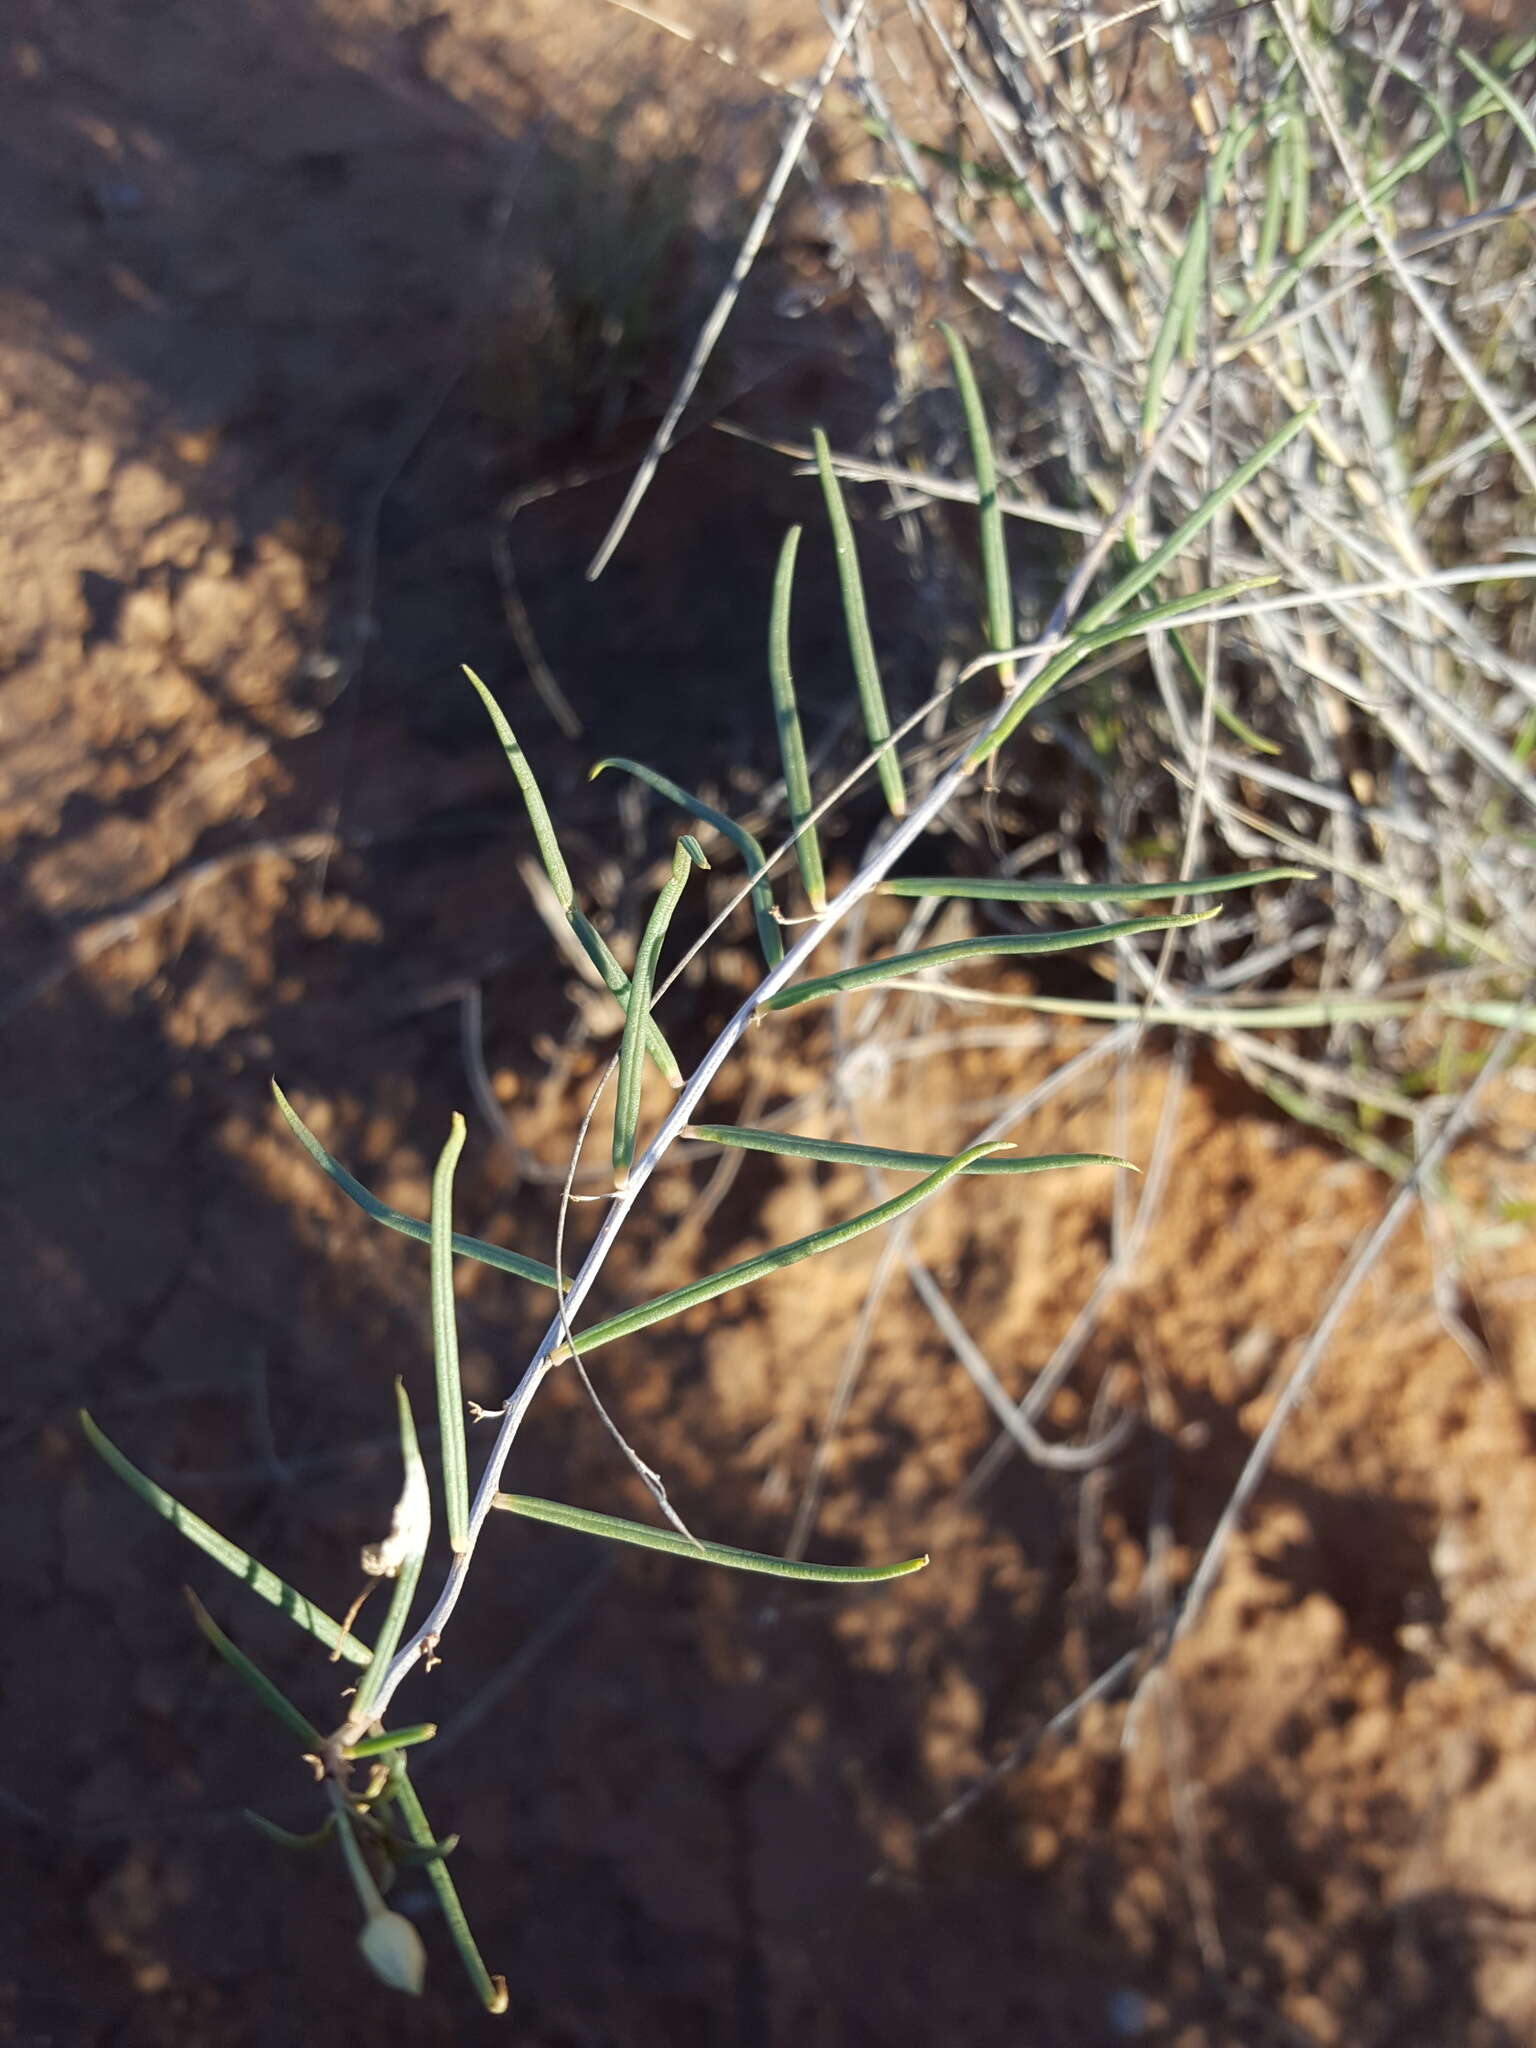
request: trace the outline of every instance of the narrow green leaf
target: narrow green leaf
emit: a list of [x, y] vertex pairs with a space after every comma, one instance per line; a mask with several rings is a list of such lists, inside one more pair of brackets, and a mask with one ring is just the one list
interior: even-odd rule
[[273, 1844], [294, 1851], [310, 1851], [324, 1846], [333, 1835], [336, 1823], [334, 1814], [329, 1814], [319, 1828], [307, 1834], [299, 1834], [284, 1828], [251, 1809], [242, 1809], [243, 1817], [252, 1828]]
[[[568, 914], [568, 923], [627, 1018], [630, 1005], [630, 981], [602, 937], [580, 909], [574, 906]], [[676, 1090], [682, 1087], [682, 1073], [678, 1062], [653, 1019], [647, 1019], [645, 1034], [647, 1052], [670, 1087]]]
[[[1010, 1148], [993, 1143], [969, 1148], [915, 1186], [845, 1222], [731, 1266], [602, 1321], [577, 1335], [577, 1348], [583, 1355], [605, 1344], [651, 1326], [822, 1252], [835, 1248], [908, 1212], [989, 1153]], [[563, 1345], [552, 1356], [558, 1362], [571, 1354]]]
[[404, 1481], [388, 1538], [364, 1554], [365, 1566], [393, 1580], [390, 1604], [366, 1671], [360, 1680], [348, 1720], [351, 1727], [367, 1727], [369, 1711], [398, 1648], [415, 1592], [431, 1526], [430, 1491], [408, 1396], [402, 1379], [395, 1382]]
[[[327, 1151], [291, 1105], [275, 1079], [270, 1084], [277, 1105], [293, 1135], [332, 1182], [370, 1218], [418, 1242], [431, 1245], [431, 1224], [404, 1214], [379, 1200]], [[554, 1290], [557, 1278], [552, 1267], [472, 1237], [454, 1232], [451, 1242], [455, 1254]]]
[[554, 825], [535, 775], [511, 727], [491, 693], [474, 671], [465, 666], [464, 672], [486, 709], [523, 797], [541, 861], [562, 910], [568, 915], [575, 902], [572, 880], [561, 851]]
[[464, 1402], [461, 1383], [453, 1287], [452, 1192], [455, 1169], [466, 1138], [465, 1119], [456, 1111], [434, 1174], [431, 1222], [431, 1290], [435, 1375], [446, 1516], [451, 1549], [458, 1555], [466, 1546], [468, 1526], [468, 1476]]
[[423, 1867], [467, 1975], [485, 2011], [500, 2015], [508, 2009], [509, 1996], [505, 1978], [488, 1972], [475, 1942], [455, 1886], [437, 1840], [423, 1810], [402, 1758], [395, 1758], [390, 1767], [390, 1790], [412, 1842], [426, 1854]]
[[[522, 795], [541, 860], [561, 909], [610, 991], [627, 1012], [628, 979], [603, 940], [577, 905], [572, 880], [560, 849], [553, 822], [538, 781], [510, 725], [488, 689], [471, 669], [463, 669], [488, 713]], [[672, 1087], [681, 1087], [681, 1073], [664, 1040], [654, 1026], [648, 1037], [648, 1049]]]
[[933, 967], [992, 957], [1029, 957], [1078, 949], [1195, 924], [1218, 914], [1219, 905], [1208, 910], [1046, 933], [1015, 935], [991, 935], [953, 942], [852, 967], [785, 988], [767, 1000], [764, 1009], [783, 1010], [832, 995], [854, 991], [897, 977], [906, 977]]
[[325, 1739], [319, 1731], [278, 1689], [249, 1657], [235, 1645], [213, 1620], [189, 1586], [183, 1591], [198, 1628], [217, 1653], [270, 1712], [302, 1742], [309, 1753], [320, 1753]]
[[1062, 879], [1020, 880], [997, 878], [898, 877], [879, 884], [879, 893], [904, 898], [933, 897], [1052, 904], [1167, 899], [1183, 896], [1225, 893], [1276, 881], [1315, 879], [1314, 871], [1290, 866], [1280, 866], [1241, 873], [1147, 883], [1072, 883]]
[[354, 1635], [344, 1635], [338, 1623], [229, 1539], [222, 1535], [140, 1471], [101, 1431], [87, 1411], [80, 1410], [80, 1424], [90, 1444], [114, 1472], [146, 1504], [264, 1601], [276, 1608], [329, 1649], [356, 1665], [367, 1665], [371, 1653]]
[[496, 1508], [592, 1536], [702, 1562], [784, 1579], [851, 1584], [877, 1583], [909, 1575], [928, 1565], [928, 1555], [880, 1566], [838, 1566], [813, 1564], [686, 1537], [678, 1532], [521, 1494], [497, 1493], [493, 1503]]
[[[1307, 425], [1319, 407], [1316, 400], [1288, 419], [1280, 429], [1214, 488], [1190, 516], [1152, 552], [1119, 579], [1106, 596], [1087, 608], [1076, 622], [1077, 632], [1090, 633], [1114, 619], [1135, 596], [1154, 582], [1170, 567], [1240, 491], [1253, 481]], [[1228, 602], [1227, 592], [1238, 587], [1230, 585], [1210, 594], [1205, 601], [1215, 605]], [[1250, 589], [1275, 578], [1241, 579], [1241, 588]], [[1139, 615], [1143, 626], [1154, 618], [1153, 612]]]
[[676, 846], [670, 875], [658, 894], [637, 950], [631, 986], [631, 998], [620, 1048], [612, 1157], [613, 1169], [619, 1185], [623, 1185], [633, 1164], [642, 1092], [643, 1027], [648, 1013], [662, 946], [691, 868], [708, 868], [709, 864], [696, 839], [685, 833]]
[[809, 820], [814, 807], [790, 659], [790, 619], [795, 563], [802, 532], [797, 525], [786, 532], [775, 572], [769, 629], [769, 673], [785, 781], [787, 807], [795, 836], [795, 851], [802, 879], [813, 910], [819, 914], [826, 906], [825, 880], [816, 828]]
[[[938, 324], [947, 349], [966, 425], [978, 493], [981, 551], [989, 643], [995, 652], [1010, 648], [1014, 638], [1014, 615], [1004, 524], [999, 503], [995, 459], [985, 412], [968, 350], [961, 336], [946, 323]], [[1011, 682], [1011, 673], [1006, 668], [1001, 672], [1005, 686]]]
[[[744, 1126], [704, 1124], [687, 1126], [684, 1135], [691, 1139], [766, 1154], [895, 1171], [930, 1172], [947, 1164], [947, 1156], [841, 1142]], [[1075, 1153], [1021, 1158], [984, 1158], [966, 1169], [967, 1175], [1023, 1175], [1077, 1166], [1104, 1165], [1137, 1170], [1129, 1161], [1113, 1155]]]
[[437, 1735], [437, 1724], [416, 1724], [362, 1738], [346, 1747], [345, 1756], [355, 1760], [389, 1755], [394, 1751], [430, 1742]]
[[891, 726], [870, 629], [854, 534], [823, 429], [813, 428], [813, 445], [818, 473], [833, 535], [835, 557], [851, 657], [866, 735], [872, 750], [880, 749], [876, 769], [890, 814], [898, 819], [906, 814], [907, 799], [899, 758], [889, 745]]
[[[1072, 645], [1054, 657], [1030, 684], [1018, 692], [1002, 725], [973, 749], [970, 763], [979, 764], [1000, 746], [1052, 687], [1094, 647], [1139, 632], [1198, 604], [1224, 604], [1239, 586], [1224, 586], [1195, 600], [1179, 598], [1138, 613], [1128, 620], [1115, 618], [1135, 597], [1167, 569], [1237, 493], [1246, 487], [1309, 422], [1318, 405], [1316, 400], [1294, 416], [1258, 450], [1209, 493], [1203, 502], [1163, 543], [1120, 578], [1108, 594], [1085, 611], [1078, 620]], [[1241, 588], [1255, 588], [1254, 580], [1245, 579]], [[1097, 631], [1107, 637], [1095, 641]]]
[[607, 757], [597, 762], [589, 773], [592, 780], [607, 768], [616, 768], [637, 778], [671, 802], [713, 826], [741, 852], [753, 881], [752, 902], [759, 941], [766, 963], [772, 968], [782, 959], [784, 950], [779, 926], [775, 916], [772, 889], [766, 874], [766, 857], [759, 841], [744, 827], [654, 769], [626, 757]]
[[[974, 765], [1002, 744], [1046, 695], [1091, 654], [1129, 638], [1136, 638], [1191, 611], [1227, 604], [1244, 593], [1278, 579], [1257, 576], [1146, 606], [1127, 616], [1075, 633], [1067, 646], [1058, 652], [1012, 702], [1008, 717], [989, 741], [978, 745], [972, 756]], [[1278, 750], [1253, 734], [1245, 735], [1262, 751], [1272, 753]]]

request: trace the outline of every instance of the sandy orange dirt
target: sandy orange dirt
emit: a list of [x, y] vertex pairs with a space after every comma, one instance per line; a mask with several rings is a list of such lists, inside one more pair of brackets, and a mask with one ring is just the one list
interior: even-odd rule
[[[520, 1148], [556, 1168], [612, 1028], [553, 952], [517, 874], [531, 839], [455, 663], [480, 666], [537, 756], [593, 898], [630, 932], [663, 837], [589, 762], [664, 735], [670, 772], [702, 781], [767, 759], [757, 656], [775, 536], [803, 488], [747, 444], [703, 436], [675, 457], [607, 586], [580, 578], [776, 127], [769, 92], [642, 22], [595, 5], [21, 0], [0, 63], [0, 779], [5, 1307], [0, 1792], [9, 1906], [0, 1927], [0, 2039], [33, 2048], [203, 2048], [478, 2039], [480, 2027], [431, 1916], [429, 1996], [408, 2006], [361, 1972], [352, 1899], [330, 1857], [286, 1859], [243, 1826], [241, 1807], [311, 1826], [312, 1790], [189, 1626], [184, 1577], [321, 1720], [338, 1679], [118, 1490], [80, 1438], [79, 1405], [186, 1500], [338, 1611], [393, 1500], [392, 1374], [431, 1408], [425, 1256], [351, 1211], [280, 1132], [265, 1085], [275, 1071], [325, 1139], [380, 1195], [420, 1214], [451, 1109], [468, 1107], [458, 997], [481, 989], [491, 1080]], [[925, 1574], [863, 1593], [761, 1586], [521, 1524], [496, 1526], [441, 1667], [401, 1696], [444, 1731], [417, 1773], [488, 1957], [512, 1988], [502, 2039], [547, 2048], [1324, 2043], [1510, 2048], [1536, 2040], [1536, 1262], [1529, 1235], [1536, 1103], [1509, 1085], [1456, 1159], [1459, 1343], [1415, 1212], [1369, 1280], [1289, 1430], [1204, 1620], [1151, 1688], [1085, 1710], [1069, 1740], [1038, 1732], [1175, 1602], [1352, 1247], [1389, 1199], [1381, 1177], [1285, 1123], [1212, 1066], [1183, 1095], [1172, 1180], [1132, 1282], [1109, 1302], [1047, 1426], [1074, 1439], [1102, 1403], [1142, 1417], [1124, 1455], [1089, 1480], [1011, 1459], [975, 1487], [996, 1425], [898, 1273], [825, 1459], [816, 1450], [880, 1253], [872, 1238], [595, 1359], [598, 1384], [692, 1523], [724, 1541], [780, 1548], [817, 1469], [812, 1554], [848, 1561], [932, 1551]], [[912, 1241], [1015, 1396], [1070, 1327], [1108, 1257], [1110, 1175], [964, 1183], [920, 1216]], [[603, 1278], [603, 1299], [625, 1303], [862, 1206], [861, 1175], [752, 1159], [705, 1218], [708, 1159], [670, 1167]], [[720, 374], [789, 439], [829, 412], [857, 422], [874, 377], [860, 320], [807, 292], [814, 221], [789, 215]], [[947, 1150], [1088, 1040], [936, 1007], [903, 1055], [844, 1073], [886, 1140]], [[645, 1501], [569, 1377], [555, 1375], [517, 1452], [515, 1485], [636, 1514]], [[520, 588], [584, 732], [563, 737], [511, 644], [490, 538], [507, 494], [590, 461], [598, 481], [518, 519]], [[555, 1193], [519, 1169], [480, 1117], [458, 1183], [462, 1227], [549, 1257]], [[494, 1402], [542, 1327], [541, 1298], [494, 1273], [460, 1272], [467, 1390]], [[826, 1080], [826, 1026], [765, 1026], [711, 1104], [721, 1116], [773, 1109]], [[654, 310], [620, 361], [568, 265], [576, 221], [605, 265], [653, 234]], [[1017, 1134], [1031, 1149], [1112, 1148], [1119, 1134], [1104, 1069]], [[737, 941], [675, 998], [679, 1045], [696, 1054], [740, 995]], [[811, 71], [825, 32], [810, 7], [752, 22], [752, 61], [791, 78]], [[1146, 1158], [1170, 1073], [1155, 1043], [1135, 1068], [1124, 1137]], [[930, 1823], [1012, 1751], [1019, 1759], [950, 1827]]]

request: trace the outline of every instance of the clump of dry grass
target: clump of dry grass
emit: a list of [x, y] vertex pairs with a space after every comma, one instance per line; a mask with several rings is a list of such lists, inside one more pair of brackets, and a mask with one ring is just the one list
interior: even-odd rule
[[[1531, 536], [1536, 505], [1536, 125], [1530, 113], [1536, 43], [1473, 48], [1454, 14], [1275, 5], [1207, 16], [1172, 4], [1063, 11], [1022, 0], [912, 1], [904, 12], [854, 34], [852, 81], [872, 154], [857, 198], [823, 196], [905, 364], [923, 355], [922, 314], [948, 283], [962, 285], [996, 431], [1020, 614], [1015, 637], [1029, 641], [1064, 568], [1129, 487], [1137, 492], [1117, 566], [1146, 557], [1292, 416], [1306, 424], [1143, 593], [1140, 604], [1254, 581], [1198, 622], [1105, 647], [999, 759], [993, 801], [1004, 822], [1047, 833], [1047, 857], [1178, 875], [1234, 859], [1295, 859], [1316, 871], [1221, 928], [1179, 935], [1155, 964], [1123, 955], [1119, 1000], [1221, 1038], [1246, 1077], [1399, 1172], [1395, 1122], [1453, 1094], [1536, 954], [1536, 633]], [[839, 465], [906, 511], [932, 501], [951, 447], [915, 403], [893, 422], [883, 462]], [[897, 290], [890, 246], [930, 250], [926, 278]]]

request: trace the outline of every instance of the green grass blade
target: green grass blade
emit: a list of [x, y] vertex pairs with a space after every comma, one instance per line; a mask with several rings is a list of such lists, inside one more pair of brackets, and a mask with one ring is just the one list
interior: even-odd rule
[[[1247, 577], [1228, 584], [1146, 606], [1128, 616], [1091, 624], [1084, 620], [1067, 647], [1051, 657], [1041, 671], [1010, 703], [1008, 714], [996, 731], [974, 749], [971, 759], [974, 766], [1000, 747], [1044, 697], [1091, 653], [1159, 627], [1191, 611], [1223, 605], [1252, 590], [1278, 580], [1274, 576]], [[1276, 750], [1253, 736], [1262, 751]], [[1127, 595], [1139, 595], [1139, 586]]]
[[466, 1138], [464, 1117], [455, 1111], [449, 1135], [435, 1169], [432, 1193], [431, 1236], [431, 1295], [435, 1374], [445, 1506], [450, 1545], [456, 1555], [462, 1552], [468, 1539], [468, 1476], [464, 1402], [461, 1382], [453, 1286], [452, 1191], [455, 1169]]
[[412, 1603], [430, 1531], [430, 1491], [409, 1400], [403, 1381], [395, 1380], [404, 1483], [388, 1540], [375, 1547], [376, 1559], [364, 1552], [365, 1566], [377, 1562], [381, 1574], [393, 1576], [391, 1600], [367, 1669], [359, 1682], [349, 1718], [349, 1726], [366, 1727], [369, 1711], [397, 1650]]
[[[418, 1242], [431, 1245], [431, 1224], [394, 1209], [377, 1198], [327, 1151], [296, 1112], [275, 1080], [271, 1081], [272, 1094], [291, 1132], [327, 1177], [368, 1217]], [[461, 1233], [452, 1234], [453, 1253], [555, 1291], [557, 1282], [553, 1267]]]
[[767, 1010], [785, 1010], [815, 1000], [876, 985], [893, 978], [909, 976], [934, 967], [992, 957], [1031, 957], [1083, 948], [1195, 924], [1218, 914], [1218, 905], [1208, 910], [1046, 933], [1001, 936], [989, 935], [950, 943], [855, 966], [780, 990], [763, 1005]]
[[[1170, 567], [1240, 491], [1253, 481], [1307, 425], [1318, 408], [1316, 400], [1296, 414], [1209, 493], [1196, 510], [1152, 552], [1119, 579], [1106, 596], [1086, 609], [1077, 621], [1077, 630], [1087, 635], [1111, 620]], [[1246, 579], [1243, 587], [1250, 589], [1274, 578]], [[1208, 602], [1225, 603], [1226, 595], [1212, 595]], [[1155, 614], [1141, 614], [1142, 624], [1150, 621]]]
[[183, 1589], [197, 1627], [216, 1652], [275, 1718], [297, 1737], [307, 1752], [317, 1754], [324, 1748], [324, 1736], [278, 1689], [259, 1668], [216, 1624], [190, 1587]]
[[80, 1410], [80, 1422], [88, 1441], [114, 1473], [155, 1512], [253, 1592], [323, 1644], [353, 1664], [366, 1665], [371, 1655], [366, 1646], [350, 1634], [344, 1636], [338, 1623], [238, 1546], [184, 1506], [141, 1471], [106, 1437], [86, 1411]]
[[696, 839], [684, 834], [676, 846], [670, 875], [659, 892], [638, 947], [619, 1059], [612, 1157], [615, 1178], [622, 1187], [634, 1160], [643, 1081], [644, 1025], [647, 1017], [662, 946], [691, 868], [709, 865]]
[[1031, 881], [1000, 878], [932, 877], [899, 877], [880, 884], [878, 893], [904, 898], [931, 897], [1049, 904], [1169, 899], [1181, 896], [1226, 893], [1276, 881], [1315, 879], [1314, 870], [1288, 866], [1279, 866], [1235, 874], [1198, 876], [1152, 883], [1072, 883], [1058, 878]]
[[[989, 1153], [1009, 1148], [993, 1144], [970, 1147], [912, 1188], [851, 1219], [720, 1271], [611, 1317], [578, 1334], [577, 1347], [583, 1355], [607, 1343], [649, 1327], [742, 1286], [749, 1285], [802, 1260], [841, 1245], [908, 1212]], [[557, 1362], [570, 1354], [563, 1345], [553, 1355]]]
[[814, 807], [790, 659], [790, 620], [795, 563], [801, 536], [801, 528], [792, 526], [785, 535], [775, 572], [769, 628], [769, 673], [791, 824], [795, 832], [795, 852], [805, 889], [813, 910], [819, 914], [826, 906], [825, 878], [816, 826], [808, 820]]
[[[471, 669], [463, 669], [488, 713], [522, 795], [542, 863], [563, 913], [611, 992], [627, 1012], [628, 978], [602, 939], [578, 907], [571, 877], [560, 849], [554, 825], [538, 781], [510, 725], [488, 689]], [[673, 1088], [681, 1087], [681, 1072], [660, 1034], [653, 1028], [648, 1040], [650, 1053]]]
[[[1003, 518], [999, 504], [995, 458], [985, 412], [968, 349], [959, 334], [945, 322], [938, 323], [947, 349], [967, 430], [978, 493], [981, 551], [989, 643], [995, 652], [1005, 650], [1014, 643], [1014, 613]], [[1012, 681], [1007, 669], [1001, 673], [1005, 685]]]
[[766, 874], [766, 857], [759, 841], [744, 827], [654, 769], [626, 757], [607, 757], [597, 762], [590, 772], [591, 779], [611, 767], [636, 777], [673, 804], [716, 828], [742, 855], [753, 881], [752, 902], [759, 941], [766, 963], [772, 968], [783, 958], [782, 936], [775, 916], [772, 889]]
[[[945, 1165], [948, 1156], [847, 1143], [744, 1126], [704, 1124], [687, 1126], [683, 1135], [694, 1140], [765, 1154], [894, 1171], [931, 1172]], [[967, 1175], [1022, 1175], [1078, 1166], [1105, 1165], [1137, 1170], [1126, 1160], [1113, 1155], [1077, 1153], [1019, 1158], [983, 1158], [966, 1169]]]
[[493, 1504], [498, 1509], [585, 1534], [710, 1564], [778, 1578], [827, 1583], [858, 1584], [879, 1583], [912, 1574], [929, 1564], [927, 1555], [881, 1566], [838, 1566], [813, 1564], [687, 1537], [677, 1532], [531, 1496], [498, 1492]]
[[892, 732], [873, 643], [854, 535], [823, 429], [812, 429], [815, 459], [834, 539], [834, 552], [855, 680], [866, 734], [872, 750], [885, 748], [878, 756], [877, 773], [891, 815], [898, 818], [906, 815], [907, 799], [900, 763], [895, 750], [886, 745]]
[[361, 1739], [347, 1746], [346, 1754], [349, 1759], [366, 1759], [390, 1754], [394, 1751], [430, 1742], [437, 1735], [437, 1724], [416, 1724]]
[[474, 671], [465, 666], [463, 671], [476, 691], [489, 716], [522, 795], [541, 861], [562, 910], [569, 915], [575, 900], [571, 877], [560, 849], [555, 829], [538, 781], [510, 725], [491, 693]]
[[488, 1972], [469, 1927], [459, 1896], [437, 1841], [410, 1780], [403, 1760], [397, 1758], [390, 1767], [390, 1790], [411, 1841], [424, 1852], [422, 1866], [467, 1975], [481, 2003], [489, 2014], [503, 2014], [509, 2007], [509, 1993], [504, 1977]]

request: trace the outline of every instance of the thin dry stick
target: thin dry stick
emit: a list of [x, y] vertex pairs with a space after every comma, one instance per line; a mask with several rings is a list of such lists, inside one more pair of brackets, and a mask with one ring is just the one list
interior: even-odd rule
[[680, 382], [615, 519], [587, 570], [588, 580], [596, 580], [607, 565], [645, 495], [761, 249], [795, 165], [866, 4], [866, 0], [853, 0], [839, 27], [814, 82], [802, 101], [729, 277], [702, 328]]

